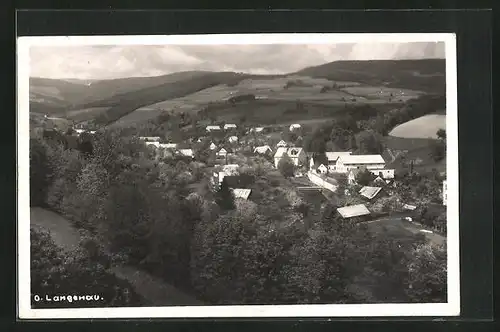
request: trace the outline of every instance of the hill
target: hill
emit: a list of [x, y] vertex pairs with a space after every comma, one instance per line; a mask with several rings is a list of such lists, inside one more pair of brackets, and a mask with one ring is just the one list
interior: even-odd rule
[[207, 72], [195, 71], [181, 72], [166, 75], [151, 77], [137, 77], [101, 80], [52, 79], [42, 78], [30, 78], [30, 101], [37, 101], [43, 98], [48, 102], [56, 101], [59, 106], [69, 109], [77, 109], [93, 107], [86, 105], [111, 98], [116, 95], [124, 94], [160, 85], [194, 77], [203, 75]]
[[380, 60], [358, 61], [337, 61], [303, 69], [294, 74], [299, 75], [323, 78], [334, 81], [352, 81], [374, 86], [383, 86], [423, 91], [433, 93], [441, 93], [445, 91], [445, 59], [423, 59], [421, 60]]

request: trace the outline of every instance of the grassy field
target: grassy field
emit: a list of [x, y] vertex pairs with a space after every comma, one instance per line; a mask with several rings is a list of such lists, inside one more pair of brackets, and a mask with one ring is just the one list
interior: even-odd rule
[[74, 122], [78, 122], [87, 121], [95, 118], [101, 114], [105, 113], [109, 108], [110, 107], [94, 107], [96, 108], [92, 108], [73, 110], [69, 111], [66, 113], [66, 117], [74, 121]]
[[395, 137], [410, 138], [437, 138], [436, 132], [440, 129], [446, 129], [446, 115], [434, 114], [429, 114], [402, 124], [394, 128], [390, 133], [390, 135]]

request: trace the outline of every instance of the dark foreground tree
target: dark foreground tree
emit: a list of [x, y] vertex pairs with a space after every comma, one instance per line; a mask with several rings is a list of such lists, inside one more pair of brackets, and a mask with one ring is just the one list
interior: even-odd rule
[[59, 249], [52, 240], [49, 231], [31, 229], [31, 300], [33, 308], [63, 308], [86, 307], [129, 306], [139, 306], [144, 304], [143, 299], [137, 294], [129, 283], [119, 279], [107, 271], [105, 266], [91, 259], [83, 249], [79, 249], [69, 252]]
[[235, 206], [234, 199], [234, 197], [232, 193], [226, 180], [224, 179], [221, 184], [220, 188], [217, 193], [216, 196], [216, 202], [221, 209], [226, 211], [229, 210], [234, 210]]
[[295, 166], [292, 161], [290, 157], [286, 154], [284, 154], [282, 158], [279, 160], [278, 164], [278, 168], [282, 175], [287, 178], [293, 176], [294, 174]]
[[30, 139], [30, 206], [42, 206], [46, 205], [47, 195], [50, 183], [51, 173], [52, 173], [47, 151], [47, 145], [37, 139]]

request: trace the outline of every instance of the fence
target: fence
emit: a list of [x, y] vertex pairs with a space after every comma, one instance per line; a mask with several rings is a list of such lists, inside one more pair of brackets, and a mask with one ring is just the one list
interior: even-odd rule
[[311, 182], [319, 186], [329, 190], [335, 193], [338, 187], [338, 186], [331, 183], [327, 181], [323, 178], [318, 175], [311, 172], [308, 172], [308, 177]]

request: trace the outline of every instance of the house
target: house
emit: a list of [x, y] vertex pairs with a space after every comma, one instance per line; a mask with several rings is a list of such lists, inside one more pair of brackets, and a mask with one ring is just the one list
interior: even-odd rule
[[229, 165], [224, 165], [220, 171], [216, 172], [215, 171], [213, 175], [214, 177], [214, 183], [221, 184], [223, 180], [226, 176], [231, 176], [238, 175], [239, 173], [239, 165], [235, 164], [227, 164]]
[[147, 141], [145, 142], [146, 146], [153, 146], [157, 148], [161, 147], [160, 146], [160, 143], [156, 141]]
[[230, 136], [228, 140], [229, 140], [230, 143], [234, 143], [238, 142], [238, 137], [236, 136]]
[[417, 207], [414, 205], [404, 204], [403, 207], [403, 209], [411, 211], [415, 210]]
[[251, 132], [259, 133], [263, 131], [264, 129], [264, 127], [258, 127], [254, 128], [251, 128], [250, 131]]
[[443, 205], [446, 206], [447, 204], [447, 180], [444, 180], [442, 185], [443, 185], [442, 193], [442, 197]]
[[288, 144], [283, 140], [281, 140], [277, 145], [278, 149], [280, 147], [287, 147]]
[[351, 155], [352, 152], [348, 151], [349, 152], [325, 152], [327, 166], [330, 172], [336, 172], [336, 164], [338, 159], [342, 156], [346, 156]]
[[374, 169], [379, 170], [383, 169], [385, 166], [385, 162], [381, 155], [343, 155], [338, 158], [335, 167], [335, 171], [341, 173], [345, 173], [353, 169], [359, 169], [362, 167], [370, 170]]
[[393, 169], [368, 169], [371, 173], [383, 179], [393, 179], [395, 170]]
[[385, 181], [379, 176], [378, 176], [372, 181], [375, 183], [383, 184], [384, 185], [388, 184], [387, 181], [389, 180], [385, 180]]
[[211, 151], [212, 150], [215, 150], [217, 147], [217, 145], [216, 145], [212, 142], [209, 147]]
[[142, 136], [138, 138], [141, 140], [146, 141], [154, 141], [158, 142], [162, 139], [159, 136], [145, 137]]
[[194, 153], [192, 149], [180, 149], [178, 150], [177, 150], [179, 155], [184, 156], [182, 157], [187, 157], [194, 158]]
[[274, 156], [274, 161], [276, 169], [277, 168], [280, 160], [282, 159], [285, 154], [287, 154], [290, 158], [292, 160], [293, 164], [297, 166], [301, 166], [305, 163], [307, 158], [306, 154], [302, 148], [293, 148], [282, 147], [278, 148]]
[[254, 151], [254, 153], [263, 154], [272, 153], [272, 150], [269, 145], [263, 145], [265, 146], [260, 146], [255, 148]]
[[159, 148], [168, 149], [175, 149], [177, 148], [177, 144], [175, 143], [160, 143], [159, 146]]
[[224, 147], [222, 148], [216, 153], [217, 157], [226, 157], [228, 153], [227, 149], [225, 149]]
[[247, 189], [237, 188], [235, 189], [231, 189], [232, 192], [235, 198], [238, 199], [238, 198], [246, 200], [248, 199], [251, 193], [251, 189]]
[[382, 189], [381, 187], [376, 187], [364, 186], [366, 187], [361, 188], [360, 192], [359, 190], [360, 195], [370, 200], [374, 198]]
[[316, 171], [321, 174], [326, 174], [328, 172], [328, 168], [324, 164], [320, 164], [317, 168]]
[[338, 208], [337, 211], [342, 217], [346, 219], [348, 218], [364, 216], [370, 215], [370, 212], [364, 204], [357, 204], [359, 205], [345, 206], [347, 207]]
[[219, 125], [210, 125], [206, 127], [206, 131], [209, 132], [216, 131], [220, 131], [221, 129]]
[[289, 131], [293, 131], [301, 128], [301, 125], [299, 124], [292, 124], [291, 126], [290, 124]]
[[237, 128], [236, 124], [225, 124], [224, 126], [224, 130], [235, 129]]

